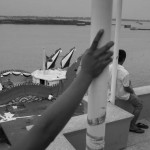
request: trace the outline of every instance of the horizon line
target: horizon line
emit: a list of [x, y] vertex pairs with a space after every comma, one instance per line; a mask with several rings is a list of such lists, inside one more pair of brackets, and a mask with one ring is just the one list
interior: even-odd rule
[[[21, 17], [19, 18], [24, 17], [32, 17], [39, 18], [37, 17], [42, 18], [57, 18], [72, 19], [89, 19], [90, 21], [91, 17], [89, 16], [42, 16], [28, 15], [19, 15], [21, 16], [17, 15], [0, 15], [0, 17]], [[130, 18], [122, 18], [122, 20], [128, 20], [143, 21], [150, 21], [149, 19], [144, 19]], [[112, 18], [112, 20], [116, 20], [116, 18]]]

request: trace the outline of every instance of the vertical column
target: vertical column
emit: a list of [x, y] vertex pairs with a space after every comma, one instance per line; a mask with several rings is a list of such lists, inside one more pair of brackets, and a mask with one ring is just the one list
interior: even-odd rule
[[115, 32], [115, 36], [114, 53], [113, 62], [112, 75], [111, 90], [111, 96], [110, 100], [114, 105], [115, 103], [115, 98], [116, 84], [117, 70], [118, 62], [118, 58], [119, 44], [120, 34], [121, 24], [122, 8], [122, 0], [117, 0], [116, 3], [117, 1], [116, 5], [117, 3], [116, 7], [117, 11], [116, 12], [116, 25]]
[[[108, 66], [99, 77], [94, 80], [91, 84], [89, 88], [88, 95], [88, 112], [87, 125], [86, 144], [86, 149], [89, 150], [100, 150], [104, 149], [105, 141], [105, 126], [106, 110], [107, 100], [108, 80], [108, 76], [109, 78], [108, 71]], [[112, 13], [112, 1], [114, 0], [91, 0], [91, 9], [92, 7], [91, 14], [91, 44], [96, 34], [99, 30], [100, 29], [104, 29], [104, 35], [101, 42], [100, 41], [99, 46], [101, 46], [107, 43], [111, 38], [111, 33]]]
[[43, 62], [42, 66], [43, 64], [42, 68], [43, 66], [42, 70], [43, 68], [43, 72], [45, 75], [45, 69], [46, 57], [46, 51], [44, 47], [43, 49]]

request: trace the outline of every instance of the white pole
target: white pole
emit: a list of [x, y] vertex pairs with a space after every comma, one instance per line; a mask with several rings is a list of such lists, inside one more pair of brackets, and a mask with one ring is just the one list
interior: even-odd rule
[[115, 34], [115, 38], [114, 42], [115, 40], [114, 49], [114, 54], [113, 63], [112, 74], [111, 89], [111, 95], [110, 100], [114, 105], [115, 103], [115, 99], [116, 83], [117, 74], [118, 58], [119, 44], [120, 34], [121, 24], [122, 8], [122, 0], [117, 0], [117, 5], [116, 10], [117, 8], [116, 15], [116, 23]]
[[46, 67], [45, 69], [46, 57], [46, 51], [44, 47], [43, 49], [43, 66], [42, 70], [43, 68], [43, 72], [45, 75], [45, 71]]
[[[99, 77], [92, 82], [89, 88], [88, 95], [88, 112], [87, 125], [86, 144], [86, 149], [89, 150], [97, 150], [104, 149], [105, 142], [104, 137], [105, 139], [105, 124], [106, 110], [107, 100], [108, 80], [108, 66]], [[102, 40], [99, 44], [99, 47], [107, 43], [111, 38], [111, 33], [112, 13], [112, 1], [114, 0], [91, 0], [91, 9], [92, 7], [91, 14], [91, 44], [96, 34], [99, 30], [100, 29], [104, 29], [104, 34]]]

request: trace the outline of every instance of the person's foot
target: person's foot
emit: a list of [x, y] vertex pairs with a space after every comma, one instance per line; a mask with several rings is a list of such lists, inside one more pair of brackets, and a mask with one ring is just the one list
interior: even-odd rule
[[130, 127], [129, 131], [131, 132], [138, 133], [144, 133], [145, 131], [135, 126], [134, 127]]
[[146, 125], [142, 123], [138, 123], [135, 125], [139, 128], [148, 129], [149, 128], [148, 125]]

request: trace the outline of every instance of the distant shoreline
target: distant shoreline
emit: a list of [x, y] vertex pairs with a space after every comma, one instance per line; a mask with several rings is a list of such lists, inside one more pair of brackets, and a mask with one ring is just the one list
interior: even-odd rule
[[44, 17], [28, 16], [0, 16], [0, 24], [34, 24], [51, 25], [80, 25], [78, 26], [90, 25], [90, 20], [83, 18], [68, 18], [52, 17]]
[[[51, 25], [81, 25], [79, 26], [89, 25], [91, 24], [91, 20], [90, 17], [47, 17], [31, 16], [0, 16], [0, 24], [34, 24]], [[122, 21], [137, 21], [146, 22], [150, 22], [150, 20], [144, 20], [128, 19], [122, 19]], [[115, 19], [112, 19], [112, 21], [115, 21]]]

